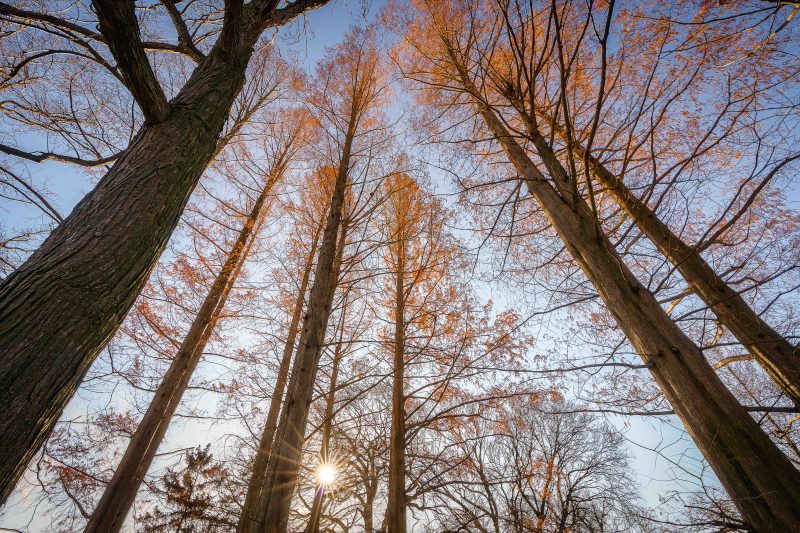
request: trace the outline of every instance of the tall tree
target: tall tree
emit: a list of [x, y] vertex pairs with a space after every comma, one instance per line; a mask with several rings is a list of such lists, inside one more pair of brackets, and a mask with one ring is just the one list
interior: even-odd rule
[[243, 508], [237, 527], [237, 531], [242, 532], [252, 531], [258, 524], [258, 506], [264, 486], [266, 475], [266, 469], [274, 442], [274, 437], [288, 379], [291, 361], [295, 348], [296, 340], [302, 315], [305, 305], [305, 299], [318, 246], [320, 232], [322, 228], [318, 223], [317, 227], [312, 229], [313, 233], [311, 245], [306, 257], [291, 317], [287, 335], [272, 393], [263, 431], [256, 452]]
[[[701, 255], [701, 251], [712, 243], [715, 237], [691, 247], [673, 231], [646, 202], [633, 193], [618, 176], [592, 154], [591, 145], [596, 142], [598, 125], [609, 90], [619, 91], [623, 88], [606, 82], [609, 77], [618, 78], [625, 74], [624, 57], [611, 57], [613, 64], [609, 65], [608, 39], [612, 25], [613, 6], [608, 10], [592, 6], [585, 14], [586, 19], [604, 16], [605, 35], [599, 39], [600, 73], [595, 96], [588, 93], [586, 80], [573, 72], [584, 66], [579, 62], [560, 71], [557, 96], [550, 96], [535, 88], [538, 80], [545, 78], [545, 73], [533, 67], [546, 57], [537, 57], [536, 45], [524, 38], [530, 19], [525, 10], [510, 3], [502, 3], [497, 6], [507, 21], [499, 35], [505, 40], [486, 61], [487, 81], [501, 98], [507, 99], [523, 126], [523, 132], [534, 145], [550, 144], [550, 149], [555, 151], [549, 132], [542, 130], [542, 122], [573, 153], [562, 156], [564, 167], [577, 164], [587, 167], [604, 190], [609, 192], [638, 227], [681, 274], [691, 288], [715, 314], [717, 318], [752, 355], [778, 386], [796, 405], [800, 405], [800, 360], [794, 355], [795, 347], [766, 323], [748, 304], [740, 294], [721, 278]], [[776, 83], [774, 74], [762, 82], [754, 69], [744, 69], [749, 78], [747, 90], [730, 91], [717, 118], [711, 122], [710, 131], [697, 134], [703, 141], [693, 150], [694, 154], [709, 150], [712, 143], [707, 140], [727, 114], [732, 122], [714, 137], [713, 143], [718, 144], [731, 133], [738, 120], [747, 112], [754, 112], [761, 86], [771, 87]], [[590, 150], [576, 137], [578, 109], [565, 109], [565, 101], [578, 100], [583, 107], [591, 103], [596, 100], [587, 133]], [[705, 57], [693, 54], [699, 67], [685, 69], [688, 80], [681, 86], [677, 95], [670, 93], [659, 113], [664, 116], [678, 96], [691, 90], [705, 77], [697, 71], [706, 66]], [[782, 168], [800, 158], [800, 154], [793, 154], [780, 161], [761, 181], [744, 204], [744, 210]], [[554, 49], [577, 52], [593, 45], [589, 42], [572, 43], [561, 31], [555, 31], [550, 38]], [[719, 235], [745, 213], [740, 209], [714, 234]], [[637, 156], [635, 151], [622, 161], [622, 168], [628, 167]], [[651, 60], [653, 77], [660, 66], [658, 56]], [[555, 105], [543, 106], [541, 101], [555, 100]], [[566, 19], [567, 15], [552, 13], [553, 18]], [[594, 202], [593, 188], [589, 185], [590, 202]], [[633, 119], [630, 127], [635, 128], [639, 120]], [[570, 122], [565, 124], [565, 115]]]
[[[227, 1], [218, 39], [205, 55], [180, 31], [181, 43], [171, 48], [194, 59], [199, 64], [173, 99], [168, 101], [147, 57], [133, 1], [97, 0], [93, 4], [100, 32], [59, 17], [0, 4], [0, 15], [22, 26], [66, 32], [69, 41], [107, 47], [117, 64], [110, 69], [132, 95], [144, 118], [144, 125], [106, 175], [28, 260], [0, 284], [0, 409], [5, 414], [0, 429], [4, 435], [0, 447], [0, 502], [4, 502], [37, 448], [43, 443], [86, 371], [118, 327], [140, 291], [171, 234], [194, 186], [212, 157], [230, 109], [245, 81], [245, 71], [262, 33], [323, 4], [326, 0], [299, 0], [279, 8], [273, 0]], [[175, 20], [182, 28], [180, 15]]]
[[433, 293], [444, 277], [447, 269], [453, 266], [452, 251], [442, 233], [443, 212], [436, 202], [427, 196], [415, 180], [406, 174], [399, 173], [390, 177], [385, 184], [387, 191], [384, 220], [387, 242], [385, 257], [390, 280], [388, 292], [394, 296], [390, 308], [394, 324], [392, 339], [392, 413], [390, 434], [387, 527], [399, 533], [407, 532], [406, 453], [407, 442], [406, 419], [405, 369], [407, 358], [407, 336], [421, 337], [420, 330], [434, 322], [432, 305], [441, 305], [442, 299], [436, 298]]
[[[290, 368], [305, 304], [305, 296], [308, 290], [320, 237], [329, 207], [336, 173], [328, 166], [308, 175], [299, 203], [292, 210], [297, 217], [296, 226], [305, 226], [306, 231], [313, 233], [312, 244], [305, 260], [305, 265], [300, 279], [298, 295], [293, 308], [288, 334], [284, 348], [264, 427], [257, 450], [248, 487], [244, 508], [237, 527], [239, 532], [258, 531], [261, 520], [259, 514], [263, 508], [262, 502], [266, 495], [267, 466], [272, 454], [279, 415], [288, 381]], [[344, 241], [347, 233], [346, 228], [339, 232], [337, 246], [337, 255], [333, 266], [339, 265], [344, 249]]]
[[282, 177], [302, 142], [303, 122], [297, 120], [285, 123], [283, 133], [277, 128], [271, 133], [279, 140], [274, 152], [268, 155], [272, 160], [270, 172], [264, 178], [263, 187], [255, 201], [223, 266], [213, 283], [187, 334], [164, 377], [142, 421], [133, 435], [121, 461], [86, 527], [86, 532], [115, 532], [121, 529], [135, 499], [138, 490], [162, 440], [223, 310], [229, 293], [246, 258], [247, 252], [252, 243], [274, 186]]
[[331, 51], [318, 68], [318, 78], [324, 80], [317, 95], [311, 99], [329, 139], [331, 150], [328, 155], [334, 163], [335, 183], [321, 243], [306, 315], [286, 394], [284, 405], [275, 435], [275, 444], [267, 469], [267, 478], [261, 504], [260, 527], [262, 531], [286, 531], [291, 501], [297, 481], [310, 403], [322, 348], [341, 265], [337, 246], [346, 194], [354, 164], [369, 155], [369, 144], [366, 140], [379, 124], [381, 105], [385, 96], [384, 72], [370, 31], [352, 30], [339, 47]]
[[[588, 162], [591, 171], [598, 181], [619, 203], [631, 219], [681, 274], [692, 289], [714, 313], [721, 324], [726, 327], [754, 358], [775, 383], [795, 405], [800, 406], [800, 359], [797, 355], [797, 347], [771, 327], [745, 300], [742, 295], [721, 278], [701, 255], [702, 243], [698, 246], [689, 245], [677, 235], [659, 218], [658, 214], [636, 195], [605, 165], [584, 149], [580, 142], [574, 139], [570, 143], [577, 157]], [[763, 181], [763, 186], [786, 165], [800, 158], [799, 154], [789, 157], [778, 163]], [[762, 187], [750, 195], [753, 200]], [[532, 135], [541, 136], [538, 131], [531, 129]], [[555, 130], [564, 133], [564, 129], [556, 126]]]
[[415, 16], [405, 35], [412, 59], [408, 69], [412, 77], [423, 79], [435, 90], [449, 90], [461, 95], [480, 117], [483, 127], [500, 147], [530, 193], [538, 202], [564, 243], [649, 369], [653, 377], [743, 514], [755, 528], [765, 531], [793, 530], [800, 525], [800, 474], [724, 386], [693, 341], [686, 336], [660, 306], [650, 291], [641, 285], [613, 248], [585, 199], [577, 194], [573, 184], [577, 177], [569, 173], [548, 146], [537, 144], [535, 150], [551, 176], [549, 181], [498, 116], [491, 100], [479, 89], [481, 66], [485, 58], [481, 47], [491, 16], [469, 3], [460, 6], [455, 3], [436, 5], [423, 2], [418, 5], [422, 14]]
[[[342, 338], [344, 331], [345, 312], [341, 312], [339, 328], [339, 338], [335, 345], [329, 387], [325, 399], [325, 407], [322, 424], [322, 434], [319, 455], [318, 479], [316, 485], [310, 516], [305, 531], [307, 533], [319, 533], [322, 514], [322, 509], [328, 485], [335, 480], [322, 479], [322, 475], [335, 475], [335, 467], [330, 449], [333, 420], [340, 365], [343, 354], [343, 345]], [[346, 300], [342, 306], [346, 309], [347, 305]], [[340, 246], [343, 250], [343, 242]]]

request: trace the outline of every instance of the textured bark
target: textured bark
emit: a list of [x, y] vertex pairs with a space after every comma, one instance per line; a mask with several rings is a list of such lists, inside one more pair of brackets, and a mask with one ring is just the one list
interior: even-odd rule
[[395, 306], [395, 321], [393, 365], [392, 414], [391, 421], [387, 516], [389, 532], [403, 533], [407, 532], [406, 513], [405, 458], [406, 437], [405, 432], [405, 410], [404, 381], [405, 359], [405, 324], [404, 249], [403, 236], [398, 236], [396, 265]]
[[197, 314], [189, 330], [153, 398], [145, 415], [132, 436], [124, 455], [85, 529], [85, 533], [110, 533], [120, 531], [134, 501], [139, 488], [148, 470], [193, 374], [203, 354], [206, 345], [213, 332], [231, 289], [244, 261], [264, 205], [275, 180], [270, 179], [258, 197], [236, 241]]
[[285, 403], [275, 435], [275, 448], [269, 460], [262, 501], [265, 506], [260, 530], [269, 533], [286, 531], [291, 501], [297, 481], [300, 466], [309, 409], [320, 356], [331, 311], [335, 287], [338, 282], [340, 262], [336, 262], [337, 240], [348, 177], [352, 145], [358, 118], [354, 108], [348, 127], [323, 237], [298, 351], [293, 365]]
[[135, 5], [133, 1], [125, 0], [93, 0], [92, 4], [97, 15], [99, 29], [106, 38], [107, 43], [117, 63], [117, 67], [127, 87], [140, 107], [147, 121], [152, 122], [160, 122], [167, 118], [169, 111], [169, 104], [148, 60], [141, 41], [139, 27], [135, 12]]
[[[476, 97], [475, 102], [484, 121], [548, 217], [569, 251], [592, 283], [603, 301], [648, 367], [654, 379], [745, 518], [756, 530], [766, 532], [800, 531], [800, 474], [727, 389], [705, 359], [699, 349], [670, 318], [647, 289], [638, 282], [596, 225], [597, 221], [582, 198], [566, 201], [547, 181], [525, 152], [516, 142], [491, 109]], [[537, 150], [556, 181], [566, 173], [552, 152]], [[470, 94], [478, 94], [463, 72], [461, 82]]]
[[[342, 356], [342, 338], [340, 334], [339, 341], [336, 346], [332, 363], [331, 379], [329, 391], [326, 400], [326, 406], [324, 414], [322, 430], [322, 439], [320, 453], [320, 464], [328, 464], [330, 460], [329, 448], [333, 414], [335, 402], [335, 395], [338, 379], [339, 364]], [[311, 512], [309, 521], [305, 530], [306, 533], [319, 533], [322, 508], [324, 502], [325, 492], [325, 487], [321, 484], [317, 486]], [[344, 239], [340, 238], [339, 250], [343, 250], [344, 244]], [[345, 235], [344, 230], [340, 235]]]
[[[33, 455], [44, 442], [94, 359], [113, 335], [140, 292], [179, 219], [188, 198], [210, 160], [232, 104], [244, 84], [246, 67], [260, 32], [322, 5], [328, 0], [298, 0], [281, 9], [274, 9], [275, 2], [256, 1], [246, 4], [250, 9], [259, 9], [256, 25], [243, 26], [226, 12], [222, 33], [242, 35], [238, 39], [217, 43], [169, 105], [169, 113], [163, 121], [146, 123], [111, 169], [26, 262], [0, 284], [0, 490], [0, 504], [4, 503]], [[0, 3], [2, 12], [11, 11], [58, 26], [66, 23], [53, 16], [27, 13]], [[80, 27], [77, 35], [94, 34]]]
[[[688, 245], [658, 218], [657, 214], [625, 186], [624, 182], [590, 154], [586, 154], [584, 148], [573, 139], [571, 143], [573, 150], [581, 160], [585, 160], [598, 180], [615, 199], [637, 226], [681, 274], [691, 288], [714, 313], [719, 321], [754, 357], [776, 384], [796, 405], [800, 407], [800, 355], [795, 347], [766, 323], [747, 303], [741, 295], [720, 278], [696, 248]], [[554, 128], [560, 135], [564, 135], [563, 128]]]
[[258, 511], [265, 480], [267, 465], [270, 457], [280, 409], [284, 396], [290, 365], [304, 305], [305, 298], [318, 243], [321, 227], [315, 231], [310, 251], [307, 257], [290, 323], [289, 330], [281, 360], [263, 432], [256, 455], [245, 501], [244, 507], [237, 526], [237, 533], [255, 533], [263, 519], [258, 516]]
[[165, 122], [144, 126], [122, 156], [91, 193], [80, 202], [66, 220], [44, 242], [32, 256], [0, 285], [0, 426], [0, 503], [4, 502], [30, 459], [46, 438], [92, 362], [112, 336], [139, 293], [172, 232], [192, 190], [209, 161], [231, 105], [244, 81], [244, 59], [232, 60], [210, 55], [172, 103], [172, 112]]
[[309, 516], [309, 520], [305, 529], [304, 528], [304, 533], [318, 533], [320, 524], [322, 505], [324, 501], [324, 487], [317, 485], [314, 498]]

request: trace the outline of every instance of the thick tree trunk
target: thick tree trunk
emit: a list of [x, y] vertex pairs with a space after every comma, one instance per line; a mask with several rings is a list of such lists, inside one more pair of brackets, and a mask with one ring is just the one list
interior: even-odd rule
[[[740, 294], [730, 287], [711, 267], [696, 248], [688, 245], [658, 218], [657, 214], [625, 186], [624, 182], [594, 157], [586, 153], [583, 147], [573, 138], [570, 143], [577, 157], [586, 161], [599, 182], [608, 190], [643, 233], [678, 270], [691, 288], [715, 314], [720, 322], [752, 355], [778, 386], [796, 405], [800, 406], [800, 356], [796, 352], [797, 348], [768, 325], [747, 303]], [[544, 118], [562, 138], [567, 134], [549, 119]], [[528, 120], [528, 130], [534, 135], [538, 134]]]
[[[515, 141], [491, 109], [476, 99], [476, 104], [487, 125], [546, 214], [568, 249], [592, 283], [633, 346], [648, 365], [652, 375], [693, 439], [748, 522], [758, 531], [769, 532], [800, 531], [800, 474], [731, 394], [707, 362], [698, 348], [670, 318], [647, 289], [640, 284], [596, 226], [597, 222], [583, 199], [568, 202], [550, 185], [525, 152]], [[554, 154], [538, 150], [554, 179], [559, 179], [564, 172]], [[463, 79], [467, 90], [475, 91]]]
[[120, 531], [134, 501], [139, 488], [149, 468], [192, 375], [200, 360], [243, 263], [264, 205], [275, 180], [270, 178], [256, 201], [235, 243], [196, 316], [187, 334], [163, 379], [146, 413], [131, 439], [123, 457], [85, 529], [85, 533], [110, 533]]
[[28, 260], [0, 284], [0, 446], [0, 503], [4, 503], [33, 454], [43, 444], [92, 362], [117, 329], [145, 283], [178, 220], [188, 198], [213, 153], [231, 105], [243, 85], [247, 57], [230, 58], [214, 53], [208, 56], [170, 105], [170, 115], [162, 122], [145, 125], [113, 167]]
[[336, 261], [337, 241], [349, 171], [350, 156], [357, 118], [354, 111], [346, 136], [322, 241], [307, 312], [287, 391], [287, 395], [275, 436], [275, 447], [267, 467], [267, 477], [262, 494], [263, 512], [262, 531], [266, 533], [286, 531], [290, 507], [299, 472], [309, 409], [321, 351], [323, 346], [336, 285], [339, 277], [340, 262]]
[[290, 323], [289, 330], [281, 360], [264, 428], [254, 462], [252, 475], [249, 484], [244, 506], [237, 528], [237, 533], [256, 533], [262, 520], [258, 515], [259, 504], [265, 482], [267, 465], [270, 457], [279, 414], [283, 400], [292, 356], [302, 314], [304, 308], [305, 298], [317, 248], [321, 226], [314, 233], [311, 248], [307, 257]]
[[406, 518], [405, 455], [406, 438], [405, 431], [405, 398], [404, 393], [405, 347], [405, 323], [404, 311], [405, 303], [404, 270], [404, 244], [400, 235], [397, 246], [398, 250], [396, 266], [395, 332], [394, 337], [392, 411], [390, 437], [390, 450], [387, 517], [389, 531], [393, 533], [405, 533], [407, 529]]

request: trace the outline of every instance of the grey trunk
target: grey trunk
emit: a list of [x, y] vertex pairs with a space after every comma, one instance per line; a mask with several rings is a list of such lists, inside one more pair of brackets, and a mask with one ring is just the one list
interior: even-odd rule
[[[800, 361], [795, 346], [769, 326], [747, 303], [742, 296], [718, 276], [696, 248], [688, 245], [658, 218], [657, 214], [627, 188], [622, 180], [590, 154], [586, 154], [584, 148], [573, 139], [570, 143], [577, 157], [587, 161], [592, 171], [600, 182], [611, 194], [637, 226], [659, 250], [678, 270], [691, 288], [714, 313], [719, 321], [751, 354], [777, 385], [795, 405], [800, 406]], [[550, 122], [556, 132], [563, 137], [564, 131]]]

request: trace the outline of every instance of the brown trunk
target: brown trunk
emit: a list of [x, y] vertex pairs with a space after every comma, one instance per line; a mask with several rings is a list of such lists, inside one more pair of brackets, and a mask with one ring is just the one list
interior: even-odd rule
[[322, 504], [324, 500], [324, 487], [318, 485], [315, 490], [315, 494], [308, 522], [306, 527], [303, 533], [318, 533], [320, 524]]
[[134, 501], [141, 483], [149, 468], [196, 367], [199, 362], [242, 265], [263, 207], [275, 180], [270, 178], [256, 201], [235, 243], [204, 301], [145, 414], [132, 437], [123, 457], [85, 529], [85, 533], [108, 533], [120, 531]]
[[253, 466], [253, 471], [249, 484], [244, 507], [237, 528], [237, 533], [255, 533], [261, 521], [258, 516], [259, 503], [264, 486], [267, 465], [271, 452], [275, 432], [288, 377], [289, 368], [304, 306], [305, 298], [317, 248], [321, 226], [314, 233], [310, 251], [307, 257], [290, 324], [287, 338], [281, 360], [263, 432]]
[[234, 99], [243, 85], [247, 56], [232, 58], [211, 52], [170, 105], [171, 112], [165, 121], [144, 126], [114, 166], [28, 260], [0, 284], [0, 410], [0, 503], [4, 502], [36, 450], [42, 445], [88, 369], [118, 327], [141, 290], [173, 230], [189, 196], [215, 150], [216, 143]]
[[403, 229], [399, 228], [397, 239], [396, 284], [394, 352], [393, 371], [392, 415], [391, 419], [389, 477], [387, 518], [388, 528], [393, 533], [405, 533], [407, 529], [406, 518], [405, 463], [405, 437], [404, 354], [405, 321], [404, 312], [405, 301], [404, 292], [404, 242], [401, 234]]
[[337, 249], [337, 240], [348, 177], [351, 151], [357, 119], [354, 109], [348, 127], [321, 246], [308, 306], [297, 354], [293, 366], [286, 399], [275, 436], [276, 447], [268, 462], [267, 477], [262, 495], [263, 511], [262, 531], [269, 533], [286, 531], [290, 506], [299, 472], [308, 414], [321, 351], [323, 346], [336, 285], [339, 277], [340, 262], [336, 261]]
[[366, 495], [364, 507], [361, 512], [364, 522], [365, 533], [373, 533], [374, 531], [373, 519], [374, 505], [374, 501], [377, 491], [377, 478], [374, 482], [366, 487]]
[[[326, 407], [323, 420], [321, 449], [320, 452], [320, 464], [328, 464], [330, 460], [329, 445], [332, 419], [335, 402], [335, 393], [338, 380], [338, 375], [339, 365], [342, 353], [342, 339], [344, 324], [342, 324], [342, 333], [336, 346], [332, 363], [331, 380], [329, 391], [326, 401]], [[315, 496], [313, 503], [309, 521], [306, 528], [306, 533], [319, 533], [320, 527], [321, 512], [325, 494], [325, 487], [321, 484], [316, 487]], [[339, 250], [343, 250], [344, 244], [344, 239], [340, 238]], [[343, 230], [342, 235], [346, 235]]]
[[[778, 386], [796, 405], [800, 406], [800, 357], [795, 353], [796, 347], [774, 330], [748, 305], [746, 301], [719, 276], [703, 258], [696, 248], [688, 245], [658, 218], [657, 214], [627, 188], [623, 182], [594, 157], [586, 153], [583, 147], [573, 139], [571, 144], [576, 155], [586, 161], [594, 174], [600, 182], [613, 196], [637, 226], [670, 262], [675, 266], [692, 289], [714, 313], [718, 319], [751, 354]], [[563, 128], [553, 127], [559, 135], [564, 135]]]
[[[253, 496], [250, 503], [251, 515], [246, 524], [238, 526], [246, 533], [256, 533], [260, 531], [272, 492], [266, 487], [269, 461], [274, 443], [274, 436], [277, 429], [278, 414], [281, 406], [288, 376], [288, 365], [290, 361], [291, 352], [290, 352], [284, 369], [282, 360], [281, 373], [280, 396], [277, 400], [277, 404], [271, 404], [268, 419], [268, 424], [262, 437], [262, 443], [266, 443], [268, 438], [269, 445], [265, 447], [261, 463], [254, 466], [253, 478], [251, 478], [251, 487], [258, 483], [260, 488], [257, 495]], [[339, 272], [343, 255], [345, 241], [347, 233], [347, 222], [343, 221], [337, 244], [337, 250], [333, 265], [333, 270]], [[303, 294], [308, 282], [308, 275], [313, 264], [313, 252], [316, 248], [319, 231], [315, 235], [313, 248], [308, 265], [309, 270], [304, 281]], [[292, 339], [293, 346], [297, 331], [298, 322], [294, 323], [295, 333]], [[331, 287], [331, 300], [334, 295], [336, 284]], [[271, 412], [275, 406], [275, 413]], [[276, 395], [278, 388], [276, 384]]]
[[[487, 125], [546, 214], [566, 246], [594, 286], [633, 346], [648, 365], [654, 379], [745, 518], [758, 532], [800, 531], [800, 474], [725, 387], [697, 347], [670, 318], [647, 289], [640, 285], [596, 225], [597, 221], [581, 197], [569, 203], [550, 185], [525, 152], [514, 140], [493, 111], [476, 98], [476, 104]], [[565, 173], [552, 151], [538, 150], [554, 179], [561, 179]], [[463, 71], [460, 79], [471, 94], [477, 94]]]

